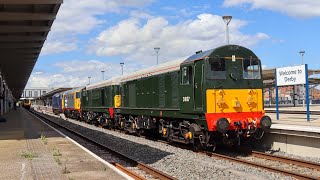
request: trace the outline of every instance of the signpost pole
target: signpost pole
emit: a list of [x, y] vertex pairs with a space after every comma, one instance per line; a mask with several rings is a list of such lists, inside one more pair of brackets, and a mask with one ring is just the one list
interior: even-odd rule
[[306, 80], [306, 84], [305, 82], [306, 86], [305, 93], [306, 95], [305, 100], [306, 98], [307, 112], [307, 121], [310, 122], [310, 112], [309, 97], [309, 91], [308, 76], [308, 66], [309, 65], [305, 64], [305, 70]]
[[278, 93], [277, 78], [277, 69], [275, 69], [275, 82], [276, 96], [276, 117], [278, 121], [279, 119], [279, 105], [278, 102], [279, 104], [278, 99]]
[[308, 114], [308, 122], [309, 120], [309, 102], [308, 83], [308, 67], [306, 63], [305, 65], [293, 66], [288, 67], [276, 68], [275, 77], [276, 98], [276, 107], [277, 119], [279, 119], [279, 106], [278, 97], [279, 99], [278, 88], [280, 86], [288, 86], [302, 84], [306, 84], [306, 98], [308, 106], [307, 107], [308, 111], [307, 116]]

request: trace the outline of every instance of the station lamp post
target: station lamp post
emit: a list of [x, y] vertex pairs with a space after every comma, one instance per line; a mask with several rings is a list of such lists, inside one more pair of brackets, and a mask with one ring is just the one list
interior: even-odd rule
[[89, 83], [88, 85], [90, 85], [90, 81], [91, 77], [90, 76], [88, 77]]
[[231, 21], [232, 17], [233, 16], [222, 16], [222, 18], [226, 25], [226, 34], [225, 34], [227, 45], [229, 44], [229, 27], [228, 26]]
[[157, 66], [158, 64], [158, 52], [159, 54], [160, 47], [155, 47], [154, 49], [157, 54]]
[[[306, 50], [300, 50], [299, 53], [301, 56], [301, 63], [304, 64], [303, 55], [304, 57], [305, 51]], [[303, 97], [303, 108], [305, 105], [305, 93], [306, 93], [304, 90]], [[303, 90], [305, 86], [306, 85], [302, 85]], [[308, 79], [305, 80], [308, 81]]]
[[106, 71], [102, 70], [101, 73], [102, 71], [102, 80], [104, 80], [104, 72]]
[[123, 75], [123, 70], [124, 62], [122, 62], [120, 63], [121, 67], [121, 75]]
[[300, 50], [299, 52], [302, 58], [301, 60], [303, 65], [304, 64], [304, 60], [303, 59], [305, 52], [304, 50]]

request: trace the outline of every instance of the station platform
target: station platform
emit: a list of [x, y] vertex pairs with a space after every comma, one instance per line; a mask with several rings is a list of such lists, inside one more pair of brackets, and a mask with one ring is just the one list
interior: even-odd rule
[[308, 123], [306, 113], [306, 107], [279, 107], [280, 112], [278, 121], [276, 118], [275, 108], [265, 108], [266, 114], [271, 117], [273, 123], [271, 127], [270, 133], [267, 133], [260, 143], [262, 147], [276, 151], [281, 151], [289, 154], [306, 157], [313, 158], [320, 158], [320, 115], [319, 115], [320, 106], [314, 105], [310, 107], [310, 112], [317, 112], [310, 115], [310, 120]]
[[[288, 111], [306, 111], [306, 106], [298, 105], [300, 106], [295, 107], [291, 107], [279, 105], [279, 110]], [[310, 107], [310, 111], [319, 111], [320, 113], [320, 105], [316, 104], [308, 106]], [[275, 111], [276, 109], [274, 104], [272, 107], [267, 107], [269, 106], [265, 105], [265, 109], [266, 111], [271, 110]]]
[[272, 128], [274, 128], [278, 129], [283, 128], [293, 130], [299, 130], [306, 131], [319, 132], [320, 134], [320, 116], [318, 112], [320, 112], [320, 106], [318, 105], [313, 105], [315, 106], [310, 106], [310, 120], [308, 123], [307, 118], [306, 111], [306, 107], [279, 107], [279, 120], [276, 119], [276, 113], [273, 113], [277, 110], [274, 108], [265, 108], [266, 112], [267, 115], [271, 117], [273, 123]]
[[24, 109], [18, 107], [17, 110], [13, 110], [3, 116], [6, 121], [1, 120], [0, 125], [0, 169], [1, 179], [111, 179], [116, 180], [121, 179], [125, 179], [125, 177], [121, 175], [102, 162], [98, 160], [75, 144], [42, 122]]

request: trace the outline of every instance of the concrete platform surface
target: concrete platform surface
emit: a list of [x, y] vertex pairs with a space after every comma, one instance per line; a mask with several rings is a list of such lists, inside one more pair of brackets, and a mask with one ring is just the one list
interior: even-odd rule
[[[276, 113], [266, 113], [266, 115], [270, 116], [272, 120], [273, 126], [272, 124], [271, 128], [278, 127], [284, 127], [284, 129], [286, 125], [295, 125], [295, 127], [301, 126], [301, 130], [307, 130], [311, 128], [305, 128], [307, 127], [320, 127], [320, 115], [310, 115], [310, 120], [308, 123], [307, 119], [306, 114], [279, 114], [279, 120], [276, 119]], [[287, 126], [288, 128], [291, 126]]]
[[[276, 113], [266, 113], [267, 115], [271, 117], [273, 124], [271, 128], [278, 129], [282, 129], [298, 131], [313, 132], [319, 132], [320, 122], [320, 115], [310, 115], [310, 120], [308, 123], [307, 119], [307, 115], [305, 114], [287, 114], [279, 112], [279, 120], [276, 119]], [[279, 107], [279, 110], [290, 111], [294, 111], [298, 112], [302, 111], [306, 111], [306, 107], [298, 106], [300, 107]], [[310, 107], [310, 111], [320, 111], [320, 106], [318, 105], [311, 105]], [[275, 110], [274, 106], [273, 108], [265, 108], [266, 111], [271, 110]]]
[[109, 179], [116, 180], [124, 178], [114, 171], [109, 168], [105, 165], [67, 139], [63, 137], [58, 133], [27, 112], [27, 111], [21, 108], [18, 108], [10, 112], [3, 116], [7, 120], [4, 122], [0, 122], [0, 169], [1, 179], [78, 179]]
[[[306, 106], [302, 107], [304, 106], [291, 107], [287, 107], [279, 106], [279, 110], [297, 111], [306, 111]], [[320, 111], [320, 105], [310, 105], [310, 111]], [[267, 106], [265, 106], [265, 110], [276, 110], [276, 108], [274, 107], [270, 107], [270, 108]]]

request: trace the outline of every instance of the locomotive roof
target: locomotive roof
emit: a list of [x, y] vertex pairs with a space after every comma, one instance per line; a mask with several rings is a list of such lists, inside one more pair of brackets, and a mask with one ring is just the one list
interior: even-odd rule
[[244, 47], [237, 45], [227, 45], [212, 49], [202, 52], [197, 53], [193, 55], [186, 59], [183, 63], [187, 63], [189, 62], [198, 60], [203, 59], [210, 56], [221, 57], [230, 57], [233, 55], [243, 57], [250, 57], [257, 58], [257, 56], [250, 50]]
[[133, 80], [158, 74], [179, 70], [180, 66], [180, 64], [187, 58], [185, 57], [182, 58], [164, 63], [154, 66], [140, 70], [110, 79], [97, 83], [86, 86], [86, 90], [89, 90], [103, 87], [111, 85], [118, 85], [122, 82]]
[[117, 77], [101, 82], [86, 86], [86, 90], [94, 89], [104, 87], [110, 85], [118, 85], [123, 82], [129, 81], [141, 78], [159, 74], [176, 71], [180, 69], [180, 65], [183, 63], [187, 63], [193, 61], [203, 59], [210, 56], [225, 57], [234, 55], [242, 57], [249, 57], [251, 56], [256, 58], [256, 55], [250, 50], [244, 47], [236, 45], [225, 45], [227, 46], [223, 46], [213, 49], [198, 53], [195, 54], [189, 57], [185, 57], [175, 60], [164, 63], [154, 66], [140, 70]]
[[61, 93], [57, 93], [52, 96], [54, 97], [58, 97], [64, 92], [59, 92]]
[[76, 87], [78, 88], [74, 88], [70, 90], [62, 92], [63, 95], [70, 94], [71, 94], [76, 91], [78, 91], [84, 88], [85, 87]]
[[114, 78], [113, 78], [97, 83], [86, 86], [86, 90], [94, 89], [103, 87], [111, 85], [119, 85], [120, 83], [121, 77], [116, 77]]
[[203, 52], [197, 53], [191, 56], [184, 61], [184, 63], [197, 60], [203, 59], [209, 56], [215, 49], [210, 49], [212, 50], [208, 50]]
[[180, 64], [187, 58], [185, 57], [175, 60], [171, 61], [154, 66], [140, 70], [121, 76], [121, 82], [129, 81], [141, 78], [159, 74], [175, 71], [176, 71], [180, 69]]

